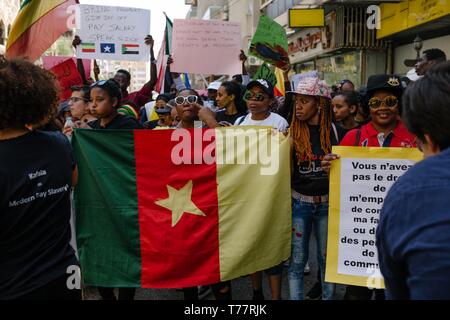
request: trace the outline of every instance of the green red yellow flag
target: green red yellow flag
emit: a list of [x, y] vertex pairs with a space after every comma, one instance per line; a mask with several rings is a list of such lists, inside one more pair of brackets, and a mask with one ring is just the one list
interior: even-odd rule
[[18, 57], [28, 57], [29, 60], [35, 61], [64, 33], [69, 30], [69, 24], [74, 18], [75, 14], [75, 10], [69, 10], [69, 7], [78, 3], [78, 0], [24, 0], [21, 5], [18, 15], [13, 23], [6, 50], [6, 54], [9, 58]]
[[290, 148], [288, 138], [269, 129], [248, 127], [244, 129], [226, 128], [219, 129], [110, 131], [76, 130], [73, 141], [79, 169], [79, 183], [75, 190], [75, 198], [77, 221], [77, 242], [84, 283], [88, 285], [110, 287], [177, 288], [211, 284], [236, 278], [278, 265], [289, 258], [291, 249]]

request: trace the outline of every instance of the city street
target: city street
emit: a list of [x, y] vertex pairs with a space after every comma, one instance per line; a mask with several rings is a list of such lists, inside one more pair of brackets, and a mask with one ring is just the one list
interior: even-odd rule
[[[180, 290], [170, 289], [137, 289], [135, 300], [183, 300], [183, 294]], [[232, 288], [233, 300], [251, 300], [253, 292], [252, 291], [250, 277], [242, 277], [232, 281]], [[311, 241], [310, 254], [311, 254], [310, 265], [311, 272], [305, 276], [305, 294], [309, 291], [314, 284], [317, 278], [317, 264], [315, 252], [315, 241]], [[289, 290], [287, 278], [287, 269], [284, 267], [282, 281], [282, 299], [287, 300], [289, 299]], [[85, 300], [99, 300], [100, 296], [95, 288], [90, 287], [85, 290]], [[264, 273], [263, 284], [264, 295], [266, 299], [270, 299], [270, 289], [266, 273], [265, 275]], [[336, 285], [336, 300], [342, 300], [345, 292], [345, 285]], [[212, 292], [205, 297], [205, 300], [215, 300]]]

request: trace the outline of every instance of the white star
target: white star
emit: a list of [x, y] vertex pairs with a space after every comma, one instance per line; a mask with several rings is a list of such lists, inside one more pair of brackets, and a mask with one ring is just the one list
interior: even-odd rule
[[189, 181], [184, 187], [178, 190], [168, 185], [167, 187], [169, 195], [169, 198], [164, 199], [155, 202], [156, 204], [169, 210], [172, 212], [172, 227], [175, 227], [182, 217], [184, 213], [189, 213], [195, 215], [202, 216], [206, 216], [192, 201], [192, 196], [193, 182]]
[[104, 48], [104, 52], [107, 53], [111, 53], [111, 47], [109, 46], [105, 46]]

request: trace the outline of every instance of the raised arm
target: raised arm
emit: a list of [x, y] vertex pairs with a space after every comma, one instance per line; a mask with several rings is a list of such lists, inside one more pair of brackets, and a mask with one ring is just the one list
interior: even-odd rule
[[248, 74], [245, 64], [247, 60], [247, 56], [245, 54], [243, 50], [241, 50], [241, 52], [239, 56], [239, 58], [242, 63], [242, 75], [248, 75]]
[[[77, 69], [82, 79], [84, 85], [88, 85], [89, 83], [87, 79], [83, 63], [82, 59], [77, 58]], [[76, 35], [73, 40], [72, 43], [72, 45], [75, 49], [76, 51], [77, 46], [81, 44], [82, 42], [79, 36]]]
[[96, 59], [94, 59], [94, 77], [96, 82], [100, 81], [99, 80], [100, 69], [97, 63]]
[[157, 82], [157, 71], [156, 62], [154, 54], [154, 40], [152, 36], [148, 35], [145, 39], [145, 41], [146, 45], [150, 46], [150, 50], [151, 68], [151, 76], [150, 81], [145, 84], [144, 86], [151, 91], [153, 91]]

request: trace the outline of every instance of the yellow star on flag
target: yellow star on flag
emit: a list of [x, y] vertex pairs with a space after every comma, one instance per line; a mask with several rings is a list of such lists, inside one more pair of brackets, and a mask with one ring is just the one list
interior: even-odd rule
[[172, 212], [172, 227], [175, 227], [182, 217], [184, 213], [189, 213], [195, 215], [202, 216], [206, 216], [192, 201], [192, 196], [193, 182], [189, 181], [184, 187], [179, 190], [167, 185], [169, 196], [170, 197], [162, 200], [155, 201], [156, 204], [169, 210]]

